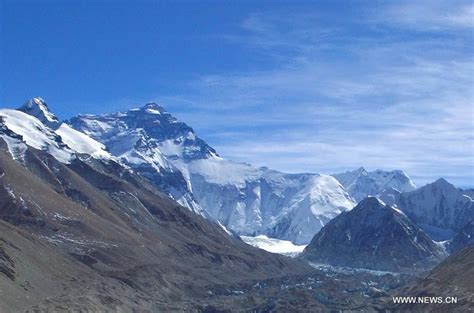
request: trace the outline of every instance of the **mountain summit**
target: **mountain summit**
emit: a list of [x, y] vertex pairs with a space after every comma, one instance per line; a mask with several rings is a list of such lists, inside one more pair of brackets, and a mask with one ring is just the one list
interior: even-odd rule
[[37, 118], [39, 120], [45, 125], [55, 130], [61, 123], [57, 117], [50, 111], [46, 103], [41, 97], [36, 97], [29, 100], [22, 106], [18, 110], [26, 113]]

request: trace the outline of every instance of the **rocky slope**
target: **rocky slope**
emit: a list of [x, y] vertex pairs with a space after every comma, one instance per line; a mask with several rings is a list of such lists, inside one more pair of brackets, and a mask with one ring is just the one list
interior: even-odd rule
[[412, 222], [399, 210], [386, 205], [374, 197], [368, 197], [362, 201], [351, 211], [343, 213], [329, 222], [313, 239], [303, 252], [301, 257], [306, 260], [317, 263], [323, 263], [335, 266], [351, 267], [390, 271], [410, 271], [423, 270], [437, 263], [444, 255], [443, 250], [428, 237], [417, 225]]
[[157, 104], [151, 103], [141, 108], [112, 114], [100, 115], [81, 115], [66, 121], [70, 126], [104, 144], [112, 154], [125, 164], [149, 179], [181, 204], [204, 216], [217, 221], [227, 228], [243, 235], [265, 234], [277, 238], [290, 240], [298, 244], [308, 243], [317, 231], [332, 218], [356, 205], [340, 184], [331, 176], [315, 174], [287, 174], [265, 168], [256, 168], [248, 164], [233, 162], [219, 157], [215, 150], [196, 135], [191, 127], [179, 121]]
[[[416, 280], [405, 287], [398, 290], [392, 296], [428, 297], [440, 297], [442, 303], [428, 304], [423, 303], [411, 304], [394, 304], [391, 297], [385, 301], [389, 304], [384, 307], [390, 310], [404, 312], [471, 312], [474, 307], [474, 246], [471, 246], [456, 253], [445, 260], [431, 271], [425, 278]], [[455, 296], [457, 303], [447, 303], [446, 299], [448, 296], [451, 300]]]
[[412, 180], [402, 171], [398, 170], [390, 171], [390, 172], [379, 170], [368, 172], [362, 166], [359, 169], [338, 174], [332, 174], [344, 187], [353, 198], [358, 202], [368, 196], [375, 196], [388, 189], [394, 189], [403, 192], [414, 190], [416, 187]]

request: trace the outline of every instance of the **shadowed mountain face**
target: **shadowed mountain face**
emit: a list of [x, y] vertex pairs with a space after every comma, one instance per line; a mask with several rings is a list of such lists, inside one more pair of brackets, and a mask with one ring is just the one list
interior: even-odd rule
[[474, 246], [474, 221], [471, 221], [465, 225], [454, 237], [449, 243], [448, 246], [450, 253], [454, 253], [468, 246]]
[[353, 210], [343, 213], [329, 222], [313, 239], [303, 252], [302, 258], [312, 262], [329, 264], [335, 266], [354, 267], [378, 270], [397, 271], [406, 271], [423, 270], [439, 261], [444, 255], [442, 249], [437, 245], [417, 226], [413, 223], [400, 211], [384, 204], [374, 197], [368, 197], [359, 203]]
[[2, 292], [0, 311], [20, 311], [32, 307], [48, 311], [60, 308], [100, 310], [168, 310], [180, 303], [187, 301], [192, 309], [194, 299], [207, 295], [208, 290], [240, 283], [249, 283], [264, 279], [309, 273], [311, 269], [298, 261], [253, 248], [230, 236], [220, 227], [180, 206], [139, 177], [117, 163], [79, 156], [66, 165], [45, 152], [28, 147], [19, 161], [12, 160], [6, 141], [0, 140], [0, 218], [0, 288]]

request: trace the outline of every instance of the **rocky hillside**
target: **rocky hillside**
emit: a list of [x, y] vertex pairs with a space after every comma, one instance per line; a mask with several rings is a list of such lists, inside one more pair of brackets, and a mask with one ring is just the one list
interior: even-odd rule
[[[392, 310], [403, 312], [471, 312], [474, 307], [474, 246], [471, 246], [456, 253], [445, 260], [431, 271], [425, 278], [419, 279], [411, 283], [407, 286], [398, 290], [392, 296], [428, 297], [432, 297], [436, 298], [440, 297], [442, 303], [430, 304], [419, 303], [415, 304], [393, 304], [392, 298], [386, 300], [388, 304], [385, 308]], [[447, 303], [446, 299], [448, 296], [451, 302], [452, 297], [455, 297], [457, 302], [453, 303]]]

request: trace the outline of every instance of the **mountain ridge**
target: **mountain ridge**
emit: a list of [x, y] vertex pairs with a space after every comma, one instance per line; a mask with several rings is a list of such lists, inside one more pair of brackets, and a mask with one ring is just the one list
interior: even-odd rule
[[371, 172], [366, 171], [364, 167], [361, 167], [355, 170], [332, 175], [343, 185], [351, 196], [358, 202], [368, 196], [375, 196], [389, 188], [393, 188], [401, 192], [410, 191], [416, 189], [414, 182], [410, 179], [406, 173], [400, 170], [384, 171], [379, 169]]

